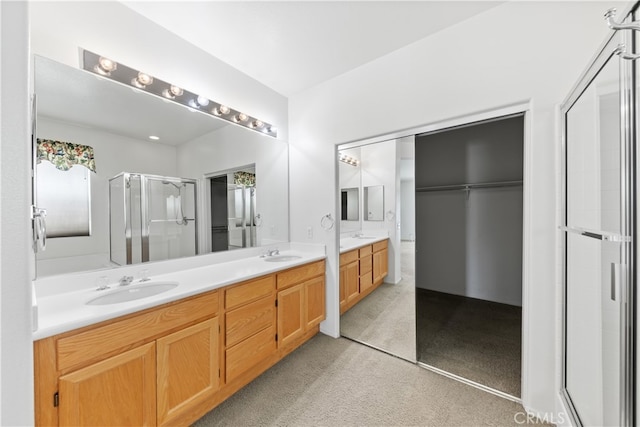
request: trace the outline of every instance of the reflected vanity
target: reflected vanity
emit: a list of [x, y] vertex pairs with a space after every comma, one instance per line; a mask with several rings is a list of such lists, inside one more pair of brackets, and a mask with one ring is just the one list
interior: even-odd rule
[[[47, 210], [47, 216], [55, 217], [59, 209], [47, 202], [43, 196], [81, 195], [84, 190], [84, 209], [67, 210], [63, 216], [80, 219], [83, 232], [48, 236], [45, 249], [36, 253], [36, 277], [109, 268], [135, 263], [186, 257], [223, 250], [288, 242], [288, 147], [287, 143], [120, 83], [35, 55], [34, 60], [37, 128], [37, 138], [91, 147], [95, 162], [95, 172], [84, 173], [85, 178], [74, 191], [64, 184], [46, 188], [37, 178], [34, 190], [37, 207]], [[232, 171], [240, 171], [253, 174], [248, 198], [252, 201], [252, 208], [241, 226], [251, 228], [245, 238], [234, 238], [237, 227], [236, 203], [225, 205], [226, 219], [222, 224], [214, 213], [211, 186], [213, 177], [224, 175]], [[221, 246], [213, 229], [228, 228], [229, 236]], [[50, 162], [43, 160], [36, 168], [36, 176], [46, 167], [50, 168]], [[74, 165], [68, 170], [82, 173], [83, 165]], [[69, 179], [70, 173], [57, 171], [58, 175]]]

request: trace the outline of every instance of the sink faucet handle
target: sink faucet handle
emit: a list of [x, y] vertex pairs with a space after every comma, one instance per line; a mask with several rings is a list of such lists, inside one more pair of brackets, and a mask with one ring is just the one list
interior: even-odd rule
[[126, 286], [130, 284], [133, 280], [133, 276], [126, 276], [126, 275], [119, 279], [119, 286]]
[[105, 290], [110, 288], [108, 285], [108, 277], [106, 276], [100, 276], [97, 280], [96, 284], [97, 282], [98, 288], [95, 290], [102, 291], [100, 290]]

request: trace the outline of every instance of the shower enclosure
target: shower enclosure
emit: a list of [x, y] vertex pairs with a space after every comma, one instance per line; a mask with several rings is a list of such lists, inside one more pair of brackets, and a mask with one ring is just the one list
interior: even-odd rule
[[563, 225], [563, 283], [564, 287], [563, 322], [563, 356], [562, 397], [572, 419], [572, 425], [625, 426], [636, 425], [634, 376], [636, 300], [636, 241], [637, 120], [638, 70], [635, 60], [640, 57], [625, 52], [622, 43], [634, 47], [635, 32], [619, 31], [612, 35], [562, 106], [563, 122]]
[[110, 245], [111, 261], [119, 265], [124, 265], [150, 261], [156, 261], [197, 255], [197, 195], [196, 180], [191, 179], [159, 176], [122, 172], [109, 180], [110, 222]]

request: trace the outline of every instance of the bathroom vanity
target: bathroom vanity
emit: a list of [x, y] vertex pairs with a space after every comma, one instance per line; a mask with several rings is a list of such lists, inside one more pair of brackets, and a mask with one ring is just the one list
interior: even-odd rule
[[[182, 285], [188, 281], [182, 278], [179, 286], [187, 289], [184, 297], [173, 296], [174, 300], [136, 311], [134, 302], [113, 305], [128, 307], [129, 314], [43, 337], [34, 341], [36, 425], [185, 425], [194, 422], [317, 333], [321, 322], [325, 317], [325, 255], [290, 257], [296, 261], [279, 263], [253, 259], [243, 264], [203, 267], [180, 275], [184, 278], [214, 276], [224, 270], [239, 278], [237, 265], [245, 265], [244, 274], [251, 277], [245, 280], [210, 280], [210, 284], [196, 290]], [[45, 316], [44, 335], [70, 326], [52, 325], [59, 317], [51, 313]], [[74, 322], [91, 323], [78, 313], [99, 313], [108, 306], [85, 308], [76, 311]], [[267, 269], [267, 273], [259, 275], [260, 269]]]
[[381, 284], [388, 273], [388, 237], [377, 238], [373, 237], [355, 237], [341, 240], [340, 267], [340, 314], [343, 314], [372, 292]]

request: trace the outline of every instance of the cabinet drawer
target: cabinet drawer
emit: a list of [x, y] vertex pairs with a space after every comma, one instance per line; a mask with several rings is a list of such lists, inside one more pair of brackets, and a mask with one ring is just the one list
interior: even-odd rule
[[372, 257], [373, 256], [369, 255], [368, 256], [361, 258], [360, 257], [360, 262], [359, 266], [360, 270], [360, 275], [363, 275], [372, 271]]
[[242, 284], [233, 286], [225, 292], [225, 307], [228, 309], [271, 295], [274, 289], [275, 281], [275, 275], [270, 275], [246, 282]]
[[359, 251], [357, 250], [352, 250], [354, 251], [347, 252], [340, 255], [340, 266], [342, 266], [358, 260], [359, 256]]
[[232, 346], [274, 323], [275, 309], [275, 304], [273, 298], [267, 297], [226, 313], [226, 346]]
[[373, 252], [377, 252], [382, 250], [387, 249], [388, 245], [388, 240], [384, 240], [384, 241], [373, 243]]
[[275, 328], [272, 326], [256, 334], [234, 346], [226, 350], [226, 382], [231, 381], [263, 360], [271, 355], [276, 349], [275, 332]]
[[372, 253], [372, 247], [373, 246], [369, 245], [359, 249], [359, 257], [361, 258]]
[[146, 341], [171, 330], [198, 320], [214, 316], [218, 312], [219, 296], [217, 291], [181, 302], [155, 308], [134, 316], [112, 322], [61, 338], [57, 342], [57, 364], [60, 371], [83, 363], [97, 360], [105, 355], [119, 353], [135, 344]]
[[293, 268], [282, 273], [277, 274], [277, 289], [279, 290], [301, 282], [309, 278], [324, 274], [325, 270], [325, 260], [320, 261]]

